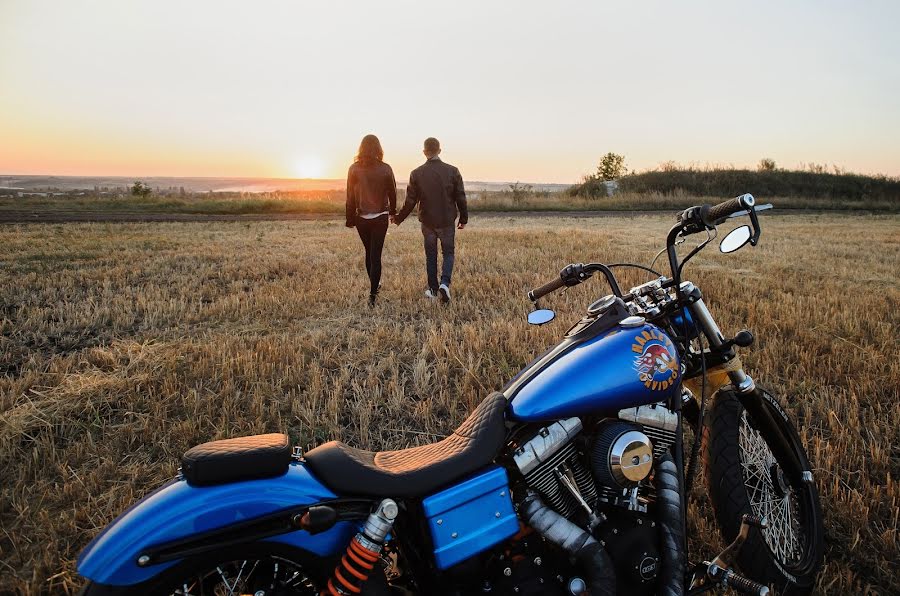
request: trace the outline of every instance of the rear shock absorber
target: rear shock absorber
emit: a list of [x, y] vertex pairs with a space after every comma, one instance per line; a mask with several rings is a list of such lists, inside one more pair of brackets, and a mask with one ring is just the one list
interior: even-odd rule
[[362, 531], [351, 540], [345, 553], [327, 583], [327, 588], [320, 593], [324, 596], [345, 596], [359, 594], [363, 586], [377, 563], [386, 538], [390, 532], [399, 510], [396, 502], [391, 499], [384, 499], [374, 512], [370, 514]]

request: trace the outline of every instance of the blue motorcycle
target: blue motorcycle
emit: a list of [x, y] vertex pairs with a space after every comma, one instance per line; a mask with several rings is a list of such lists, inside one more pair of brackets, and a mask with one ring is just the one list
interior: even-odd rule
[[[500, 391], [488, 396], [450, 436], [436, 443], [398, 451], [370, 452], [332, 441], [301, 454], [283, 433], [208, 442], [185, 452], [178, 476], [128, 509], [89, 544], [76, 563], [87, 595], [138, 594], [214, 595], [353, 594], [697, 594], [724, 587], [751, 594], [810, 592], [823, 557], [822, 515], [811, 467], [794, 426], [777, 401], [745, 374], [735, 348], [751, 345], [754, 336], [744, 329], [729, 339], [720, 331], [696, 285], [682, 279], [683, 266], [715, 237], [717, 226], [734, 216], [751, 219], [725, 236], [719, 250], [731, 253], [760, 239], [760, 225], [753, 196], [743, 195], [715, 206], [695, 206], [680, 213], [665, 242], [671, 276], [640, 265], [571, 264], [554, 280], [528, 293], [532, 302], [601, 274], [612, 292], [592, 303], [559, 343], [527, 366]], [[711, 503], [728, 548], [711, 559], [690, 559], [686, 534], [687, 498], [700, 466], [704, 469]], [[636, 267], [652, 274], [653, 280], [623, 292], [613, 271], [619, 267]], [[678, 247], [693, 233], [706, 237], [682, 259]], [[528, 322], [542, 325], [555, 317], [551, 310], [535, 309]], [[685, 426], [692, 428], [693, 442], [685, 444]]]

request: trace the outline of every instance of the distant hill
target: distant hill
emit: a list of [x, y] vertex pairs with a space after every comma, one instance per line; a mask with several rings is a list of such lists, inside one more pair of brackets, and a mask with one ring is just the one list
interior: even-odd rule
[[[179, 189], [183, 187], [187, 192], [260, 192], [326, 190], [343, 190], [346, 182], [342, 179], [309, 179], [224, 177], [220, 178], [206, 177], [165, 177], [79, 176], [17, 175], [0, 175], [0, 189], [9, 188], [29, 191], [50, 189], [62, 191], [91, 190], [95, 188], [112, 190], [130, 187], [136, 180], [140, 180], [152, 188], [169, 189]], [[500, 182], [465, 181], [466, 189], [472, 191], [496, 191], [509, 190], [512, 183]], [[566, 184], [552, 184], [530, 183], [531, 190], [542, 192], [558, 192], [570, 187]], [[407, 182], [403, 181], [397, 184], [404, 189]]]
[[725, 169], [727, 168], [657, 170], [622, 176], [612, 186], [597, 179], [590, 179], [569, 189], [571, 196], [595, 197], [621, 193], [640, 195], [656, 194], [665, 196], [682, 194], [703, 197], [724, 197], [747, 192], [762, 197], [789, 197], [859, 201], [867, 200], [900, 201], [900, 179], [883, 176], [871, 176], [849, 173], [833, 173], [818, 171]]

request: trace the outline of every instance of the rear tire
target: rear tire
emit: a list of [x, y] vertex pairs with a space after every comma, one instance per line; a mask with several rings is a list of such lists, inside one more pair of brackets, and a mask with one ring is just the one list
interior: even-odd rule
[[138, 594], [153, 596], [173, 595], [182, 596], [197, 596], [256, 593], [305, 596], [318, 595], [333, 567], [303, 551], [273, 544], [257, 543], [218, 551], [205, 555], [184, 560], [153, 579], [139, 585], [113, 586], [89, 582], [79, 591], [80, 596], [120, 596]]
[[[798, 489], [788, 485], [763, 437], [755, 429], [744, 408], [732, 391], [719, 391], [709, 412], [706, 426], [704, 458], [707, 485], [720, 530], [726, 542], [731, 542], [739, 531], [742, 514], [766, 516], [769, 525], [766, 531], [753, 528], [738, 557], [738, 566], [746, 576], [775, 588], [776, 594], [806, 594], [812, 591], [822, 560], [824, 548], [824, 529], [818, 493], [814, 483], [808, 482]], [[772, 395], [762, 390], [767, 407], [805, 469], [811, 469], [799, 436], [787, 415]]]

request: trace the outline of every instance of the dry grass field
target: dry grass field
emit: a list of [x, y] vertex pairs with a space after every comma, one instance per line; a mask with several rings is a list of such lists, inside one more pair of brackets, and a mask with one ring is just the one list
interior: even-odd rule
[[[87, 541], [129, 504], [174, 474], [180, 454], [193, 444], [219, 438], [284, 430], [305, 447], [336, 437], [364, 448], [401, 447], [433, 440], [453, 429], [472, 407], [551, 343], [594, 297], [607, 293], [599, 280], [548, 299], [562, 320], [538, 329], [526, 326], [526, 289], [545, 281], [567, 262], [587, 260], [647, 262], [661, 245], [671, 216], [590, 219], [497, 217], [477, 219], [458, 238], [455, 301], [447, 308], [424, 301], [421, 235], [414, 221], [392, 229], [386, 244], [383, 299], [372, 311], [364, 306], [366, 287], [358, 237], [339, 222], [297, 222], [26, 225], [0, 228], [0, 593], [69, 593], [78, 588], [73, 561]], [[900, 593], [900, 360], [897, 356], [900, 327], [900, 216], [775, 216], [764, 217], [761, 245], [726, 257], [711, 249], [697, 257], [685, 276], [699, 284], [724, 330], [751, 328], [758, 341], [743, 357], [752, 375], [779, 393], [797, 421], [811, 457], [826, 516], [827, 556], [820, 593]], [[703, 554], [718, 546], [702, 484], [695, 491], [691, 508], [693, 533], [711, 545]]]

